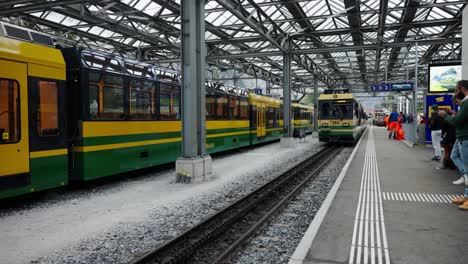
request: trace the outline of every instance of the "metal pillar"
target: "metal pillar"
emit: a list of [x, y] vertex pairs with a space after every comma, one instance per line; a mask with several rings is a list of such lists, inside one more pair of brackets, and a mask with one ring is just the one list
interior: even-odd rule
[[416, 41], [415, 46], [415, 78], [414, 82], [413, 99], [413, 110], [415, 114], [416, 116], [417, 114], [417, 99], [418, 81], [418, 68], [419, 64], [418, 60], [419, 60], [418, 48], [418, 44]]
[[318, 76], [315, 75], [314, 78], [314, 131], [317, 132], [318, 130], [318, 115], [319, 111], [318, 107], [318, 96], [319, 98], [318, 91]]
[[233, 84], [236, 88], [237, 87], [239, 86], [238, 82], [237, 73], [236, 75], [237, 71], [234, 67], [233, 74]]
[[177, 181], [182, 182], [197, 180], [203, 176], [211, 174], [211, 158], [206, 156], [205, 143], [205, 138], [206, 134], [205, 127], [205, 77], [206, 73], [205, 68], [206, 51], [205, 44], [205, 15], [204, 13], [205, 1], [182, 0], [181, 3], [182, 28], [181, 32], [182, 46], [182, 87], [181, 85], [182, 105], [181, 113], [182, 121], [182, 157], [176, 161], [176, 167]]
[[418, 72], [418, 68], [419, 64], [418, 60], [419, 60], [418, 48], [418, 44], [416, 41], [415, 46], [415, 77], [414, 84], [413, 97], [412, 104], [413, 102], [413, 107], [412, 107], [414, 115], [415, 123], [411, 124], [413, 129], [412, 131], [412, 135], [413, 143], [417, 143], [419, 141], [417, 140], [418, 136], [417, 127], [418, 125], [416, 120], [418, 115], [417, 102], [418, 78], [419, 73]]
[[290, 90], [291, 65], [290, 56], [286, 51], [283, 55], [283, 127], [284, 131], [283, 136], [281, 139], [281, 146], [288, 147], [294, 144], [293, 135], [293, 129], [291, 120], [292, 115], [291, 110], [291, 88]]

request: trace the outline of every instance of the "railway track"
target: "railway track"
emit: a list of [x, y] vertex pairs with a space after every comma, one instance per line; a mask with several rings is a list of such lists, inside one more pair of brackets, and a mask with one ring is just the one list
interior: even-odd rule
[[205, 219], [195, 226], [153, 250], [132, 261], [131, 264], [156, 263], [224, 263], [247, 240], [286, 204], [341, 151], [342, 147], [333, 146], [324, 149], [247, 195], [213, 215]]

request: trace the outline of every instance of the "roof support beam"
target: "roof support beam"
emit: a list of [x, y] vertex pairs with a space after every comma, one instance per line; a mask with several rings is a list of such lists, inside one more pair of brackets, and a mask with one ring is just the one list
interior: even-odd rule
[[[379, 48], [380, 47], [382, 46], [385, 30], [386, 18], [388, 10], [388, 0], [380, 0], [379, 19], [378, 30], [377, 39]], [[375, 69], [375, 73], [374, 82], [376, 83], [378, 82], [377, 77], [380, 70], [380, 65], [382, 49], [378, 48], [376, 52]]]
[[[300, 19], [306, 16], [306, 15], [301, 6], [297, 3], [292, 3], [288, 1], [284, 1], [287, 9], [292, 14], [294, 18], [299, 20], [298, 23], [307, 35], [310, 40], [316, 47], [321, 48], [325, 47], [321, 39], [315, 36], [314, 32], [315, 28], [311, 22], [306, 20], [302, 20]], [[335, 61], [331, 55], [326, 51], [321, 54], [329, 63], [331, 67], [335, 73], [339, 73], [340, 71]], [[346, 79], [344, 76], [343, 81], [346, 85]], [[305, 57], [309, 58], [308, 56]]]
[[[411, 23], [414, 19], [417, 11], [417, 7], [421, 4], [419, 0], [406, 0], [405, 7], [407, 8], [404, 12], [401, 21], [402, 24], [407, 24]], [[398, 59], [399, 54], [401, 49], [401, 47], [395, 47], [391, 52], [387, 68], [390, 72], [393, 69], [394, 65]], [[396, 34], [395, 38], [395, 42], [401, 42], [405, 41], [406, 38], [410, 29], [410, 27], [401, 27]]]
[[[362, 50], [375, 50], [379, 48], [399, 48], [414, 45], [415, 41], [405, 41], [401, 42], [397, 42], [385, 43], [380, 46], [376, 44], [372, 44], [360, 46], [339, 46], [322, 48], [308, 49], [294, 49], [289, 51], [290, 54], [300, 55], [307, 54], [319, 54], [325, 52], [330, 52], [330, 53], [351, 51]], [[250, 53], [230, 54], [215, 56], [207, 56], [207, 60], [220, 60], [225, 59], [246, 58], [261, 57], [278, 56], [282, 56], [282, 51], [269, 51], [267, 52], [254, 52]], [[420, 40], [418, 42], [420, 46], [429, 45], [443, 44], [456, 43], [461, 43], [462, 38], [448, 38], [446, 39]], [[169, 59], [167, 60], [161, 60], [161, 62], [176, 62], [180, 59]]]
[[[351, 29], [351, 35], [355, 46], [363, 46], [363, 38], [362, 34], [358, 29], [362, 26], [360, 15], [359, 16], [360, 9], [359, 4], [357, 0], [345, 0], [344, 3], [346, 12], [348, 16], [349, 25]], [[363, 50], [356, 50], [357, 57], [359, 68], [361, 72], [366, 72], [365, 51]], [[363, 83], [367, 83], [367, 80], [363, 74], [362, 79]]]
[[[269, 21], [274, 27], [270, 30], [264, 26], [261, 22], [256, 19], [239, 4], [237, 4], [232, 0], [217, 0], [218, 3], [247, 25], [253, 29], [265, 39], [269, 41], [269, 42], [281, 52], [285, 52], [287, 50], [283, 48], [283, 44], [288, 38], [281, 29], [269, 16], [265, 14], [261, 8], [257, 6], [252, 0], [247, 1], [255, 8], [257, 8], [259, 18], [260, 17], [264, 19], [262, 20]], [[293, 60], [307, 70], [312, 72], [313, 70], [306, 62], [305, 66], [303, 60], [296, 56], [292, 56], [291, 60]], [[308, 58], [304, 58], [304, 60], [317, 68], [312, 61]], [[326, 80], [322, 80], [329, 85], [330, 85]]]
[[[96, 2], [91, 0], [62, 0], [53, 2], [45, 1], [44, 3], [25, 5], [15, 7], [12, 6], [16, 4], [20, 4], [31, 3], [31, 1], [22, 1], [16, 2], [12, 1], [8, 1], [4, 4], [0, 4], [0, 16], [4, 16], [13, 15], [24, 12], [32, 12], [45, 11], [51, 8], [61, 6], [61, 7], [74, 4], [82, 4], [88, 2]], [[103, 0], [98, 2], [102, 4], [106, 4], [110, 2], [110, 0]]]

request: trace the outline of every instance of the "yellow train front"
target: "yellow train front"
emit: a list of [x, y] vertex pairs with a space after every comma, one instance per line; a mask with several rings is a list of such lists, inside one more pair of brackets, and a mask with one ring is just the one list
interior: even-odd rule
[[319, 96], [319, 115], [318, 119], [319, 133], [319, 142], [335, 142], [352, 143], [357, 141], [365, 130], [367, 123], [367, 115], [361, 105], [351, 93], [325, 93]]

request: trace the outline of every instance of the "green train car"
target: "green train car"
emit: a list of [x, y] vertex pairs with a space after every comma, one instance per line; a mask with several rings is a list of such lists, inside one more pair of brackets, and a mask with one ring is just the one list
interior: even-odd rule
[[332, 91], [319, 95], [319, 115], [318, 119], [319, 133], [319, 141], [322, 142], [355, 143], [361, 136], [367, 127], [367, 115], [362, 106], [350, 92], [340, 90]]
[[[23, 40], [0, 36], [0, 155], [0, 199], [49, 189], [67, 185], [74, 181], [88, 181], [175, 161], [181, 154], [181, 124], [180, 115], [181, 93], [178, 72], [84, 48], [55, 48], [51, 39], [46, 35], [40, 35], [45, 39], [49, 38], [48, 43], [34, 43], [32, 39]], [[210, 154], [277, 140], [282, 136], [282, 101], [276, 98], [250, 93], [243, 89], [216, 84], [206, 84], [206, 149]], [[309, 118], [307, 107], [297, 104], [292, 109], [299, 109], [300, 117]], [[17, 30], [30, 31], [18, 27]], [[30, 36], [28, 31], [23, 36]]]

